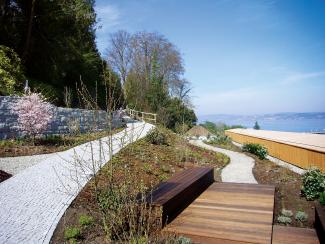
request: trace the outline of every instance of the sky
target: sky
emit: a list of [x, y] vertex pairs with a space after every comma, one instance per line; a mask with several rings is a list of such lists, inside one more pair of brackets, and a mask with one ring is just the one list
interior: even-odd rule
[[179, 48], [183, 56], [185, 69], [184, 77], [192, 83], [192, 100], [195, 111], [198, 115], [214, 114], [261, 114], [283, 112], [325, 112], [325, 0], [203, 0], [199, 1], [183, 0], [96, 0], [95, 8], [101, 28], [96, 31], [98, 49], [104, 56], [108, 43], [109, 35], [118, 30], [125, 30], [133, 33], [139, 31], [158, 32], [162, 34]]

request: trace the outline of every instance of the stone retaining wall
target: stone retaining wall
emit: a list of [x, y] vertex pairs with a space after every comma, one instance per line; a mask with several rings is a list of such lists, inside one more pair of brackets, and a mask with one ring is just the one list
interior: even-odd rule
[[[89, 131], [103, 130], [108, 128], [107, 117], [107, 113], [104, 111], [98, 111], [81, 109], [57, 107], [53, 106], [54, 112], [54, 117], [49, 125], [47, 130], [43, 135], [53, 135], [73, 133], [81, 132], [82, 133]], [[12, 96], [0, 96], [0, 139], [6, 139], [11, 138], [20, 137], [24, 136], [24, 132], [19, 130], [17, 127], [18, 126], [17, 119], [17, 115], [12, 113], [10, 109], [10, 104], [17, 102], [20, 97]], [[122, 120], [118, 115], [113, 116], [112, 125], [113, 128], [121, 127], [123, 125]]]

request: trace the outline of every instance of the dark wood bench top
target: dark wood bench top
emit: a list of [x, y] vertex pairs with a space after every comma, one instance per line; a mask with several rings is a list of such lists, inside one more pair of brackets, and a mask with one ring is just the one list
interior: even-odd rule
[[176, 174], [168, 180], [159, 184], [157, 188], [147, 197], [147, 201], [154, 206], [161, 207], [162, 209], [162, 219], [163, 225], [170, 221], [174, 218], [192, 202], [214, 182], [214, 167], [195, 167], [180, 172]]

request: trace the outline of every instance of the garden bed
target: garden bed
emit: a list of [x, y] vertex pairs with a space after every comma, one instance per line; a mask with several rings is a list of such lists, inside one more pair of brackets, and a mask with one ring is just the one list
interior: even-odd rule
[[[187, 168], [205, 165], [216, 167], [216, 180], [220, 179], [220, 170], [229, 162], [229, 158], [222, 154], [213, 152], [199, 148], [189, 144], [174, 133], [168, 132], [168, 145], [154, 145], [143, 139], [126, 147], [113, 157], [112, 162], [107, 164], [85, 187], [67, 210], [61, 219], [52, 238], [52, 243], [62, 243], [65, 241], [64, 234], [68, 227], [76, 227], [80, 229], [81, 233], [77, 240], [84, 243], [94, 242], [99, 243], [106, 243], [106, 236], [103, 226], [103, 220], [94, 191], [95, 181], [99, 191], [107, 189], [107, 182], [111, 179], [113, 184], [117, 184], [121, 188], [126, 185], [133, 186], [135, 190], [139, 184], [143, 184], [146, 189], [151, 189], [160, 182], [166, 180], [175, 173]], [[94, 220], [92, 224], [86, 227], [82, 227], [79, 222], [80, 215], [91, 216]], [[110, 176], [110, 167], [114, 167], [114, 175]], [[132, 192], [133, 187], [129, 187], [128, 191]]]
[[33, 155], [45, 154], [63, 151], [89, 141], [95, 140], [109, 135], [109, 133], [116, 133], [123, 129], [119, 128], [112, 131], [113, 132], [104, 131], [73, 135], [51, 136], [46, 137], [42, 138], [36, 138], [34, 142], [29, 139], [16, 139], [0, 140], [0, 157], [30, 156]]
[[256, 163], [253, 169], [253, 172], [256, 179], [260, 184], [270, 184], [276, 186], [275, 202], [274, 221], [275, 224], [281, 224], [276, 220], [281, 214], [281, 210], [284, 208], [293, 212], [293, 215], [295, 215], [297, 211], [304, 211], [308, 216], [307, 222], [301, 222], [296, 220], [294, 216], [291, 218], [292, 222], [289, 226], [300, 227], [306, 227], [313, 228], [315, 217], [315, 201], [307, 201], [301, 194], [302, 176], [286, 168], [279, 166], [268, 160], [261, 160], [254, 155], [246, 153], [248, 155], [255, 158]]

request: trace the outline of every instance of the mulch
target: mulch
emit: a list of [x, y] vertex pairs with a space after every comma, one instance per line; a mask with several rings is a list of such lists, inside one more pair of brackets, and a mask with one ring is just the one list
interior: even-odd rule
[[0, 171], [0, 182], [4, 181], [10, 178], [12, 175], [1, 170]]

